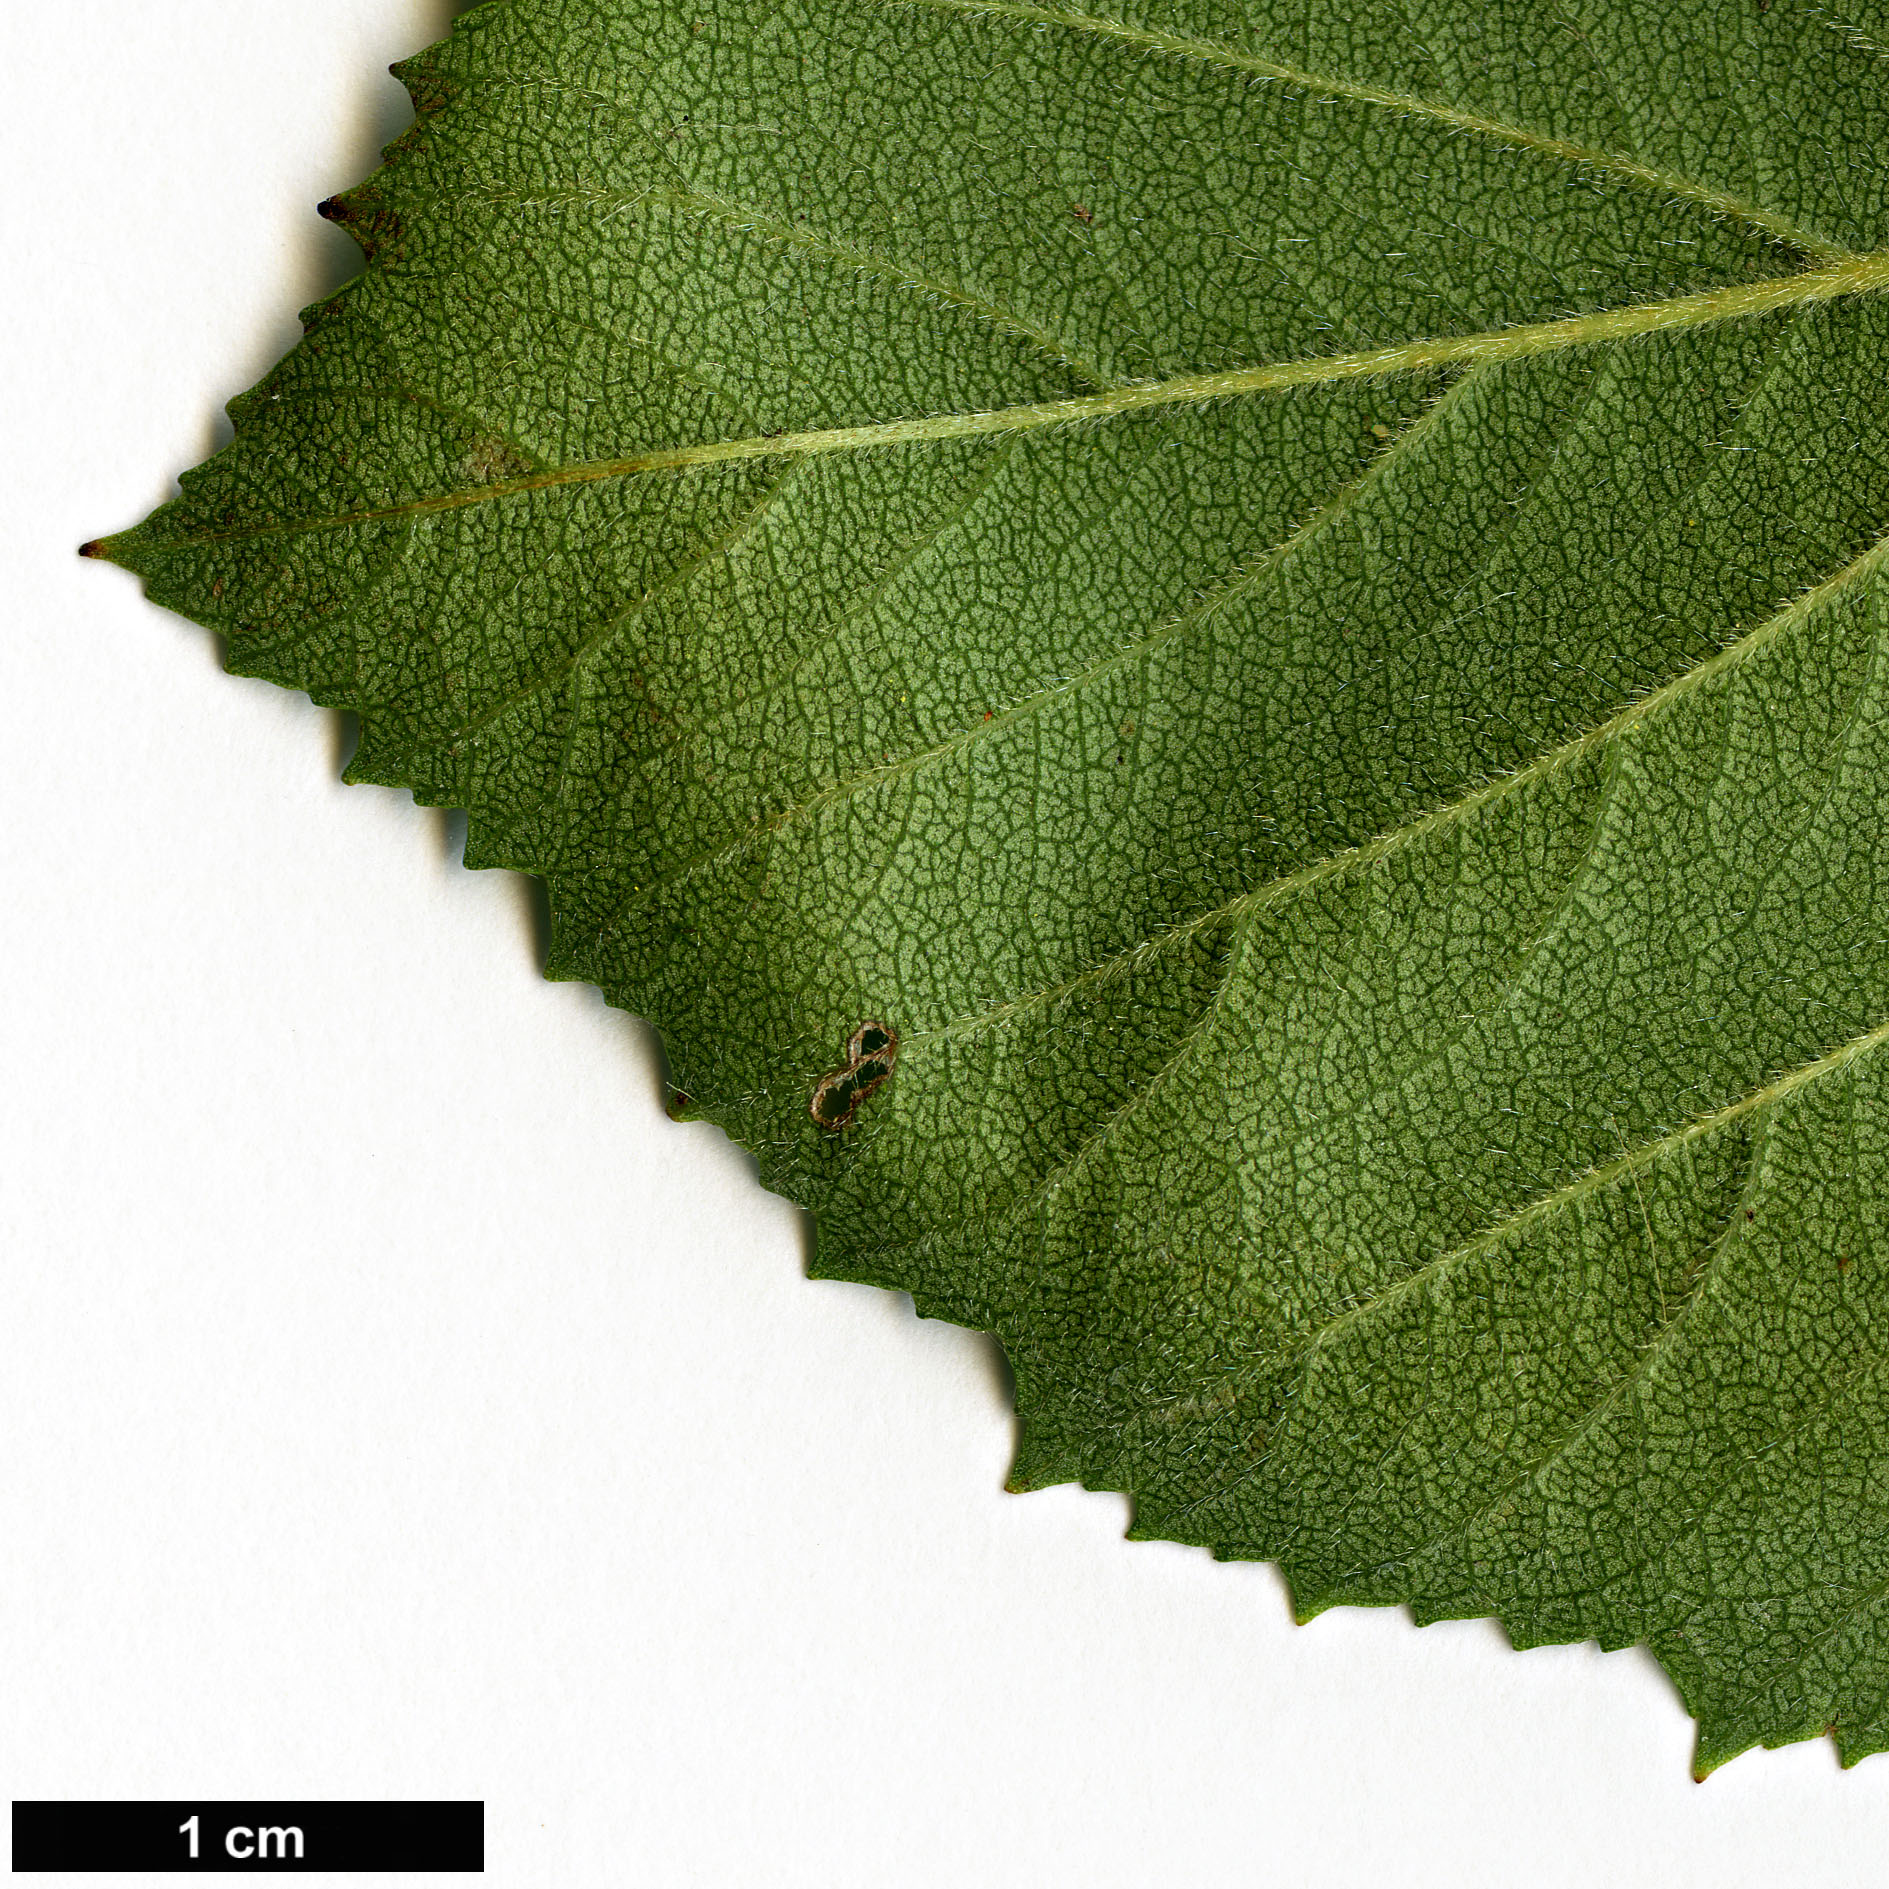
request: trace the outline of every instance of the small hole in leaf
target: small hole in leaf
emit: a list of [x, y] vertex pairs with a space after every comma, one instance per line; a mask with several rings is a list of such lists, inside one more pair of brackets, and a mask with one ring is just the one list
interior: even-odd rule
[[824, 1076], [814, 1090], [809, 1110], [817, 1125], [830, 1132], [839, 1132], [851, 1124], [860, 1103], [882, 1086], [892, 1072], [898, 1047], [897, 1032], [882, 1022], [871, 1020], [859, 1024], [847, 1043], [845, 1066]]
[[886, 1057], [888, 1061], [896, 1054], [897, 1034], [884, 1024], [876, 1021], [869, 1021], [861, 1024], [847, 1044], [848, 1061], [854, 1063], [865, 1057]]
[[824, 1129], [836, 1132], [846, 1127], [851, 1121], [860, 1098], [851, 1067], [825, 1077], [815, 1089], [810, 1108], [814, 1121]]

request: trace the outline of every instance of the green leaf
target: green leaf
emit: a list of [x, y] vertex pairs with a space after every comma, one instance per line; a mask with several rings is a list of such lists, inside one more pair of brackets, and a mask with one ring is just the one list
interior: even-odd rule
[[362, 717], [352, 776], [470, 809], [469, 861], [544, 874], [555, 914], [549, 974], [591, 980], [664, 1031], [680, 1106], [723, 1124], [817, 1220], [819, 1272], [909, 1289], [922, 1311], [998, 1331], [1018, 1374], [1020, 1488], [1070, 1478], [1133, 1495], [1138, 1531], [1281, 1562], [1303, 1615], [1346, 1601], [1499, 1618], [1515, 1641], [1650, 1642], [1700, 1721], [1699, 1763], [1828, 1730], [1848, 1762], [1889, 1742], [1889, 873], [1889, 297], [1889, 5], [1860, 0], [1840, 23], [1800, 0], [1133, 1], [1118, 18], [994, 0], [489, 0], [404, 73], [421, 118], [374, 180], [328, 206], [371, 262], [235, 415], [238, 437], [147, 524], [98, 548], [228, 640], [229, 663]]

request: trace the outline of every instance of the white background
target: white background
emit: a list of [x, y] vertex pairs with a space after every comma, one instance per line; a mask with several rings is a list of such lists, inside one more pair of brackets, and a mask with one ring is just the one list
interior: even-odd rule
[[355, 250], [312, 206], [365, 174], [408, 114], [384, 66], [444, 31], [445, 0], [4, 0], [0, 24], [0, 1344], [0, 1797], [484, 1797], [491, 1878], [502, 1884], [1257, 1883], [1779, 1885], [1881, 1880], [1889, 1858], [1889, 1757], [1841, 1774], [1827, 1744], [1747, 1755], [1695, 1787], [1689, 1721], [1650, 1658], [1576, 1648], [1513, 1654], [1487, 1623], [1414, 1629], [1401, 1613], [1342, 1610], [1296, 1629], [1273, 1571], [1123, 1539], [1124, 1503], [1071, 1490], [1004, 1496], [1010, 1425], [1004, 1370], [985, 1339], [914, 1319], [904, 1299], [801, 1278], [807, 1229], [716, 1130], [665, 1120], [650, 1035], [585, 989], [541, 982], [531, 886], [459, 867], [460, 826], [396, 793], [337, 784], [344, 733], [303, 698], [220, 675], [209, 636], [145, 604], [127, 575], [73, 556], [80, 540], [132, 524], [228, 432], [219, 409], [294, 341], [294, 311], [353, 271]]

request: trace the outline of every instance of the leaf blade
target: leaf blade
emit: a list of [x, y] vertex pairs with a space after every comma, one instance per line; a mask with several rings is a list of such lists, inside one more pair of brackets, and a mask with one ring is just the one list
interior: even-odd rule
[[[1531, 18], [1443, 8], [1430, 46], [1309, 6], [1235, 47], [1177, 9], [1136, 23], [1014, 4], [825, 8], [587, 6], [503, 0], [408, 71], [424, 120], [381, 175], [337, 204], [373, 264], [239, 413], [237, 443], [148, 524], [106, 545], [165, 601], [232, 632], [231, 662], [362, 714], [358, 777], [471, 809], [470, 859], [545, 873], [555, 909], [550, 974], [587, 977], [664, 1028], [679, 1084], [819, 1216], [822, 1270], [910, 1288], [922, 1307], [999, 1330], [1018, 1370], [1022, 1485], [1068, 1475], [1132, 1492], [1142, 1529], [1281, 1560], [1307, 1610], [1350, 1598], [1499, 1614], [1516, 1637], [1650, 1638], [1701, 1718], [1701, 1763], [1834, 1724], [1847, 1759], [1880, 1745], [1879, 1510], [1864, 1442], [1824, 1433], [1804, 1464], [1764, 1428], [1799, 1395], [1737, 1325], [1755, 1306], [1826, 1372], [1832, 1320], [1866, 1362], [1879, 1253], [1865, 1213], [1882, 1011], [1878, 656], [1888, 484], [1885, 185], [1867, 150], [1889, 101], [1865, 50], [1812, 17], [1610, 7], [1550, 57]], [[897, 1029], [898, 1065], [835, 1137], [807, 1109], [863, 1017]], [[1793, 1139], [1842, 1093], [1850, 1205], [1824, 1202]], [[1577, 1467], [1620, 1511], [1572, 1589], [1539, 1573], [1581, 1561]], [[1763, 1248], [1777, 1219], [1842, 1268], [1793, 1280]], [[1744, 65], [1777, 77], [1735, 128], [1713, 86]], [[1772, 1480], [1762, 1504], [1727, 1466], [1756, 1437]], [[1713, 1413], [1712, 1391], [1764, 1379], [1739, 1428]]]

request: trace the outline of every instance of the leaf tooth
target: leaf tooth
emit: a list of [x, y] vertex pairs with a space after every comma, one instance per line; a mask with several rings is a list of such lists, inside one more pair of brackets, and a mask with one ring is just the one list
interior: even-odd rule
[[422, 124], [451, 104], [459, 94], [461, 87], [443, 72], [434, 56], [440, 50], [436, 47], [389, 66], [389, 73], [406, 88], [418, 124]]
[[361, 247], [370, 264], [385, 256], [389, 262], [397, 262], [404, 253], [407, 230], [404, 216], [383, 197], [372, 181], [327, 198], [317, 205], [318, 215], [344, 229]]

